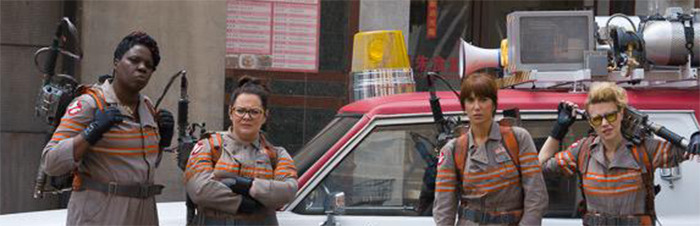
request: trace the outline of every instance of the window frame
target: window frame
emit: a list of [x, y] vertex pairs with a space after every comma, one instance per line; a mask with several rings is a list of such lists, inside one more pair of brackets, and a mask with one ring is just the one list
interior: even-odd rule
[[[380, 126], [388, 126], [412, 124], [433, 123], [432, 113], [419, 113], [417, 114], [383, 115], [374, 116], [362, 129], [343, 145], [335, 155], [330, 159], [323, 166], [309, 181], [306, 185], [299, 190], [298, 194], [292, 202], [283, 209], [291, 212], [320, 185], [323, 181], [374, 129]], [[521, 121], [528, 121], [557, 120], [557, 110], [520, 110]], [[693, 110], [642, 110], [642, 112], [649, 115], [661, 113], [693, 114]], [[468, 117], [462, 112], [448, 112], [444, 113], [446, 117], [457, 117], [461, 119], [462, 123], [468, 122]], [[499, 120], [503, 117], [500, 109], [493, 119]], [[696, 127], [698, 127], [698, 120], [692, 120]], [[576, 198], [578, 203], [580, 191], [577, 191]], [[294, 212], [296, 214], [313, 216], [308, 214], [302, 214]], [[348, 217], [352, 216], [361, 217], [355, 215], [348, 215]], [[560, 217], [552, 216], [554, 219]], [[578, 219], [576, 218], [566, 218], [569, 219]], [[394, 216], [398, 218], [403, 216]]]

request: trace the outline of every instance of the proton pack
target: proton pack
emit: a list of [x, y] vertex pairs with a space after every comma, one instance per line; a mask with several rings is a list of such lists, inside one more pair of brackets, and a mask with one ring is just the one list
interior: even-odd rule
[[[39, 91], [35, 105], [35, 110], [36, 116], [41, 118], [49, 125], [46, 138], [47, 142], [51, 135], [58, 125], [69, 104], [79, 93], [79, 82], [71, 75], [75, 73], [72, 67], [69, 66], [72, 61], [63, 60], [61, 74], [57, 74], [55, 70], [59, 54], [71, 60], [76, 61], [81, 59], [81, 54], [77, 40], [77, 30], [68, 18], [64, 17], [58, 24], [51, 46], [42, 48], [36, 51], [34, 55], [34, 61], [37, 68], [43, 75], [43, 84]], [[70, 189], [72, 182], [72, 176], [68, 174], [56, 177], [49, 177], [44, 172], [44, 166], [40, 163], [35, 182], [34, 193], [34, 198], [42, 198], [44, 193], [49, 192], [57, 194]], [[43, 67], [39, 65], [39, 56], [44, 53], [48, 53], [44, 62]], [[72, 46], [78, 54], [73, 53], [64, 49]], [[50, 182], [51, 188], [45, 188], [46, 182]]]

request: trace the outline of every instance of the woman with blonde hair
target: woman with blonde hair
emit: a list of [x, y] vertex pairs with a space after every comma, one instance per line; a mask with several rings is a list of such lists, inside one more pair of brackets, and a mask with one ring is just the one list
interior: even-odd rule
[[691, 144], [687, 150], [675, 146], [664, 140], [650, 137], [645, 139], [638, 145], [622, 136], [622, 120], [628, 103], [626, 91], [613, 83], [594, 83], [585, 102], [588, 121], [595, 131], [594, 135], [579, 140], [563, 151], [558, 152], [562, 138], [566, 135], [569, 127], [575, 120], [575, 110], [578, 106], [570, 102], [561, 102], [558, 108], [558, 120], [540, 152], [539, 159], [545, 172], [554, 172], [570, 176], [579, 175], [585, 209], [583, 217], [583, 225], [653, 225], [655, 220], [654, 203], [653, 172], [656, 168], [677, 166], [687, 153], [698, 154], [699, 132], [694, 133], [691, 139]]

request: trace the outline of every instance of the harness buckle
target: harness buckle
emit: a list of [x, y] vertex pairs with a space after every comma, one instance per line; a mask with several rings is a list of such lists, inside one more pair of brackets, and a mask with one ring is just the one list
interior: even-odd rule
[[139, 195], [138, 193], [139, 198], [145, 198], [149, 197], [149, 190], [150, 190], [148, 185], [143, 185], [143, 184], [139, 186]]
[[109, 182], [108, 185], [108, 194], [113, 195], [117, 195], [118, 189], [118, 184], [115, 182]]

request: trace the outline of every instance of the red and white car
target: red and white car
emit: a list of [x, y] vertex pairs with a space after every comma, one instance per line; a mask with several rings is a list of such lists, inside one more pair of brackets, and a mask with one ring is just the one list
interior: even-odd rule
[[[349, 104], [340, 109], [335, 119], [302, 149], [294, 157], [300, 176], [299, 180], [300, 188], [295, 200], [282, 209], [279, 215], [281, 224], [298, 225], [315, 225], [329, 220], [327, 215], [332, 215], [333, 221], [342, 225], [429, 225], [434, 224], [429, 213], [421, 212], [421, 190], [428, 178], [424, 178], [424, 172], [429, 165], [425, 158], [426, 150], [433, 154], [431, 150], [437, 134], [430, 106], [428, 93], [412, 93], [369, 99]], [[686, 137], [699, 129], [698, 120], [700, 116], [700, 91], [696, 89], [628, 89], [630, 104], [648, 115], [650, 120]], [[656, 208], [662, 224], [674, 225], [700, 222], [700, 195], [697, 191], [700, 185], [700, 163], [684, 162], [679, 168], [657, 171], [655, 182], [662, 185], [662, 189], [656, 200]], [[569, 100], [583, 106], [587, 94], [556, 91], [499, 90], [497, 120], [502, 109], [519, 108], [523, 127], [530, 132], [538, 148], [544, 143], [556, 119], [556, 107], [561, 100]], [[577, 179], [545, 174], [550, 198], [549, 208], [543, 224], [554, 225], [582, 225], [575, 211], [580, 195]], [[462, 122], [469, 123], [462, 111], [458, 98], [451, 92], [438, 92], [445, 116], [460, 117]], [[565, 146], [587, 134], [590, 128], [586, 121], [580, 119], [573, 126], [565, 140]], [[345, 196], [345, 212], [334, 214], [331, 203], [338, 192], [343, 192]]]

